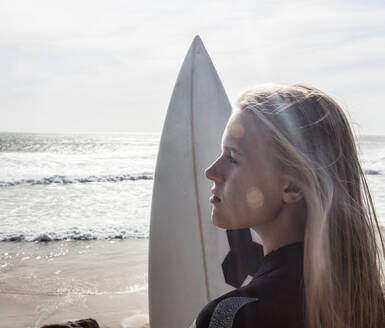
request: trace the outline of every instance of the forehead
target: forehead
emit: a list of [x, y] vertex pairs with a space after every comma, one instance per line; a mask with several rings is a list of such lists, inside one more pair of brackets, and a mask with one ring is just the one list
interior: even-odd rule
[[247, 110], [240, 110], [233, 113], [230, 118], [227, 124], [223, 135], [222, 142], [222, 147], [232, 147], [238, 149], [243, 152], [248, 153], [252, 151], [261, 150], [266, 139], [261, 128], [260, 124], [258, 124], [258, 120], [255, 114]]

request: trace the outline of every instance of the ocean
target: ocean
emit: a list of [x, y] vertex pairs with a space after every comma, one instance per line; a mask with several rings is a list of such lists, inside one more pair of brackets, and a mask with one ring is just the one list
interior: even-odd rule
[[80, 240], [120, 238], [149, 238], [149, 216], [153, 178], [160, 135], [146, 134], [28, 134], [1, 133], [0, 141], [0, 241], [44, 241], [70, 239]]
[[[31, 241], [148, 238], [152, 186], [160, 135], [156, 134], [122, 133], [118, 134], [50, 134], [0, 133], [0, 241]], [[365, 136], [359, 140], [360, 155], [381, 224], [385, 227], [385, 137]]]

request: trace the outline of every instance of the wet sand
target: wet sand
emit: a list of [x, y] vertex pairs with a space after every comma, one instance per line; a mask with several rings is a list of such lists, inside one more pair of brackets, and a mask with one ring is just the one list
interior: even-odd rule
[[148, 257], [148, 239], [143, 239], [120, 240], [80, 241], [32, 242], [6, 242], [0, 243], [0, 306], [1, 328], [22, 327], [38, 328], [45, 324], [65, 322], [71, 320], [90, 318], [96, 319], [101, 326], [111, 328], [148, 327], [148, 290], [147, 279]]
[[148, 327], [148, 286], [147, 282], [148, 256], [148, 239], [121, 240], [37, 242], [0, 242], [0, 328], [39, 328], [44, 324], [65, 322], [71, 320], [90, 318], [96, 319], [102, 328], [130, 328]]

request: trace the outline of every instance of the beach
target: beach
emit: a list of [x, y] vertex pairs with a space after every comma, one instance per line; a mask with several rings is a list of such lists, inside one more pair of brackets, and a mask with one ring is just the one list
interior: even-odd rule
[[50, 323], [58, 323], [80, 319], [93, 318], [97, 320], [100, 326], [109, 328], [148, 327], [148, 287], [147, 282], [148, 252], [148, 239], [129, 239], [119, 240], [108, 240], [32, 242], [15, 242], [1, 243], [0, 248], [0, 306], [1, 328], [21, 327], [28, 328], [37, 328]]

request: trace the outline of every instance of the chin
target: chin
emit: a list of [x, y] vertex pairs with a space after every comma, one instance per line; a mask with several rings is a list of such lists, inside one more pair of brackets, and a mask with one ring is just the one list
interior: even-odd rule
[[212, 215], [212, 223], [219, 228], [229, 230], [235, 230], [240, 228], [236, 226], [235, 227], [234, 223], [231, 223], [230, 220], [224, 217], [219, 217], [216, 215]]

